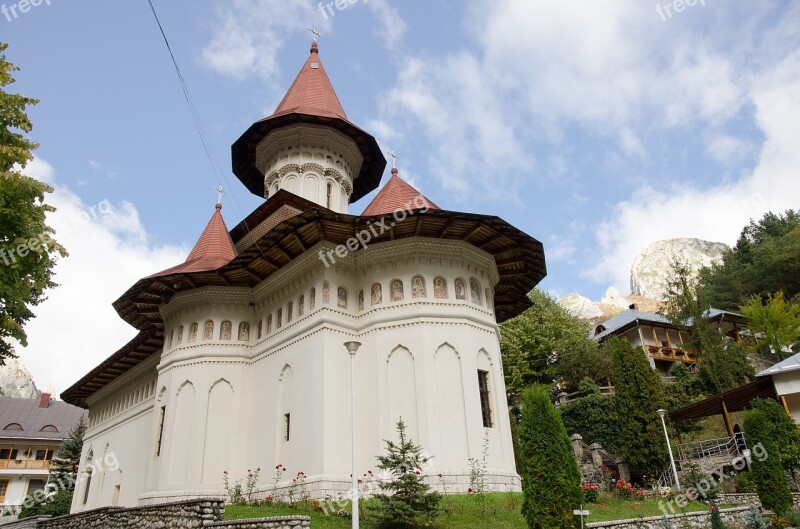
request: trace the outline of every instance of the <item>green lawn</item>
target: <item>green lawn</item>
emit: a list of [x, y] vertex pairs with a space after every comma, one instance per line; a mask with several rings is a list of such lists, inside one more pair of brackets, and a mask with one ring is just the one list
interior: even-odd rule
[[[438, 519], [439, 526], [454, 529], [472, 529], [476, 527], [486, 527], [516, 529], [527, 529], [521, 514], [522, 495], [517, 493], [493, 493], [485, 495], [483, 502], [473, 495], [454, 495], [444, 497], [441, 504], [443, 512]], [[267, 507], [252, 507], [228, 506], [225, 512], [225, 519], [235, 519], [254, 518], [298, 514], [312, 516], [312, 529], [346, 529], [350, 527], [349, 518], [325, 514], [307, 507], [292, 508], [271, 506]], [[586, 522], [592, 522], [655, 516], [662, 514], [657, 500], [633, 501], [626, 501], [604, 496], [600, 503], [585, 506], [591, 513]], [[686, 507], [682, 512], [693, 512], [707, 509], [706, 505], [695, 502]], [[374, 526], [366, 519], [361, 526], [367, 529]], [[368, 507], [375, 500], [368, 500], [362, 503]]]

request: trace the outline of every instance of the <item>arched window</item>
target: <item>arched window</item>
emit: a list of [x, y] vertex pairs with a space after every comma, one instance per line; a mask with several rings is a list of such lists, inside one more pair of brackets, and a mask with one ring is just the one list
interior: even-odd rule
[[21, 424], [17, 423], [11, 423], [7, 425], [4, 428], [5, 431], [23, 431], [23, 428]]
[[278, 329], [281, 328], [282, 324], [283, 314], [283, 309], [279, 308], [277, 312], [277, 319], [276, 326]]
[[326, 188], [326, 201], [327, 207], [328, 209], [332, 209], [333, 194], [333, 184], [330, 182], [328, 182]]
[[57, 427], [53, 425], [46, 425], [41, 428], [40, 432], [42, 432], [57, 433], [58, 431]]

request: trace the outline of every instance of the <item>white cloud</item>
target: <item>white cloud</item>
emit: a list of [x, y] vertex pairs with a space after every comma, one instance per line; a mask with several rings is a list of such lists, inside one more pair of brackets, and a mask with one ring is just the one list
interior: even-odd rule
[[239, 79], [254, 77], [270, 80], [279, 74], [279, 69], [277, 57], [288, 37], [295, 32], [306, 31], [310, 21], [321, 20], [321, 15], [317, 12], [313, 2], [305, 1], [267, 0], [217, 0], [215, 8], [215, 19], [212, 23], [212, 38], [202, 51], [203, 62], [216, 72]]
[[601, 255], [595, 265], [585, 272], [588, 276], [599, 281], [612, 281], [617, 288], [627, 287], [629, 266], [636, 254], [654, 241], [676, 237], [695, 237], [732, 244], [745, 224], [752, 218], [758, 219], [767, 211], [781, 212], [786, 209], [796, 208], [800, 200], [800, 155], [796, 145], [800, 132], [800, 50], [789, 54], [782, 61], [759, 72], [746, 93], [747, 101], [755, 107], [756, 124], [765, 137], [756, 166], [752, 172], [735, 181], [708, 188], [674, 186], [666, 191], [646, 185], [637, 189], [633, 197], [619, 203], [597, 232]]
[[123, 345], [137, 332], [118, 317], [111, 304], [140, 278], [182, 262], [189, 250], [173, 246], [158, 246], [151, 244], [134, 205], [127, 202], [115, 205], [105, 201], [93, 205], [84, 203], [72, 190], [58, 184], [53, 167], [41, 159], [35, 159], [25, 170], [26, 174], [54, 185], [55, 191], [45, 199], [58, 210], [48, 216], [48, 224], [56, 230], [55, 238], [69, 251], [69, 257], [60, 259], [56, 266], [55, 281], [61, 285], [48, 292], [48, 299], [33, 310], [37, 316], [26, 325], [29, 342], [28, 348], [16, 346], [16, 350], [32, 373], [39, 387], [54, 386], [57, 391], [63, 391]]
[[376, 34], [384, 39], [386, 44], [389, 49], [396, 49], [406, 31], [407, 27], [405, 22], [400, 15], [397, 9], [390, 6], [388, 0], [365, 0], [365, 3], [373, 13], [378, 21], [378, 25], [375, 29]]

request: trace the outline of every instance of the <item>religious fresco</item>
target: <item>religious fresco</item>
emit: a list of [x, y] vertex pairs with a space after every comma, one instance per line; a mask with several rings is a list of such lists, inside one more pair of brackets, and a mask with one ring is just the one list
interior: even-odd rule
[[371, 289], [371, 304], [376, 305], [382, 303], [382, 288], [380, 283], [374, 283]]
[[214, 325], [213, 320], [209, 320], [204, 323], [203, 340], [213, 340]]
[[179, 328], [178, 333], [177, 343], [180, 344], [183, 342], [184, 328], [184, 327], [182, 324]]
[[434, 280], [434, 297], [438, 299], [448, 299], [447, 290], [447, 286], [445, 278], [440, 277], [436, 277]]
[[257, 331], [257, 339], [261, 339], [262, 338], [263, 328], [263, 320], [260, 320], [258, 324]]
[[248, 322], [242, 322], [239, 326], [238, 341], [249, 341], [250, 337], [250, 326]]
[[327, 281], [323, 283], [322, 290], [323, 304], [329, 304], [330, 302], [330, 287]]
[[281, 329], [282, 323], [283, 312], [282, 309], [278, 309], [277, 314], [277, 318], [276, 327]]
[[312, 288], [310, 292], [309, 308], [312, 312], [315, 308], [316, 293], [316, 289]]
[[464, 280], [460, 278], [457, 278], [454, 283], [455, 287], [456, 300], [466, 300], [466, 285]]
[[347, 309], [348, 297], [347, 291], [344, 287], [339, 287], [337, 295], [337, 303], [339, 308]]
[[220, 330], [220, 340], [231, 340], [232, 330], [232, 326], [231, 322], [226, 320], [222, 322]]
[[402, 280], [396, 279], [391, 282], [390, 287], [391, 297], [391, 301], [402, 301], [404, 298], [404, 286]]
[[266, 329], [267, 334], [271, 333], [272, 331], [272, 326], [273, 318], [272, 314], [271, 314], [267, 316], [267, 331]]
[[298, 316], [302, 316], [304, 314], [305, 304], [305, 297], [306, 296], [302, 295], [299, 297], [298, 304]]
[[427, 296], [426, 291], [425, 279], [421, 276], [417, 275], [412, 280], [412, 298], [424, 298]]
[[189, 342], [194, 342], [197, 340], [198, 330], [198, 323], [192, 323], [190, 327]]
[[359, 312], [364, 310], [364, 291], [360, 289], [358, 299]]
[[288, 304], [287, 311], [287, 323], [291, 322], [293, 317], [293, 302], [289, 302]]
[[470, 281], [470, 286], [472, 298], [472, 301], [477, 304], [482, 304], [481, 299], [481, 289], [480, 284], [474, 277]]

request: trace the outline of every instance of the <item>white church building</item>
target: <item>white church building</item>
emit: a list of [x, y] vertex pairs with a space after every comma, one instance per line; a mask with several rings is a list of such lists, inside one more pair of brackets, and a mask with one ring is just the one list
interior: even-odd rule
[[[348, 213], [348, 206], [379, 187], [387, 162], [374, 138], [347, 119], [313, 43], [309, 57], [274, 114], [252, 125], [232, 146], [233, 173], [264, 202], [230, 232], [223, 221], [220, 204], [185, 262], [140, 280], [113, 304], [119, 315], [140, 333], [61, 395], [65, 401], [90, 410], [73, 512], [110, 505], [133, 506], [222, 494], [224, 471], [233, 481], [261, 467], [260, 493], [268, 495], [276, 464], [287, 468], [282, 486], [303, 471], [313, 498], [349, 490], [351, 471], [350, 357], [343, 344], [352, 340], [363, 343], [356, 356], [359, 473], [375, 470], [377, 457], [396, 434], [395, 425], [402, 417], [410, 436], [433, 457], [427, 475], [437, 484], [441, 473], [449, 492], [466, 491], [469, 485], [469, 458], [479, 458], [488, 437], [488, 482], [498, 490], [518, 489], [499, 343], [498, 323], [522, 312], [530, 305], [527, 294], [546, 274], [543, 244], [497, 217], [443, 210], [400, 178], [397, 168], [360, 217]], [[113, 453], [114, 469], [101, 464]]]

